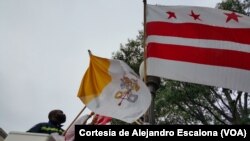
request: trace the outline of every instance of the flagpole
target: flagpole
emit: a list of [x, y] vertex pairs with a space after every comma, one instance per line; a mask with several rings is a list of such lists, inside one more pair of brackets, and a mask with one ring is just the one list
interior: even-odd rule
[[142, 123], [140, 123], [140, 122], [136, 120], [135, 123], [138, 125], [142, 125]]
[[86, 125], [88, 120], [96, 113], [92, 112], [91, 112], [89, 116], [88, 114], [88, 117], [84, 120], [86, 121], [83, 121], [82, 125]]
[[[143, 19], [143, 27], [144, 27], [143, 31], [144, 29], [143, 34], [144, 32], [143, 36], [143, 40], [144, 56], [144, 62], [143, 60], [144, 65], [142, 66], [144, 66], [143, 70], [144, 68], [143, 73], [144, 71], [143, 75], [144, 73], [143, 79], [144, 77], [144, 83], [147, 84], [147, 70], [146, 72], [147, 68], [146, 61], [147, 56], [146, 41], [146, 35], [147, 37], [146, 32], [146, 14], [147, 0], [143, 0], [143, 5], [144, 9], [143, 14], [144, 12], [143, 16], [144, 14]], [[152, 118], [152, 112], [150, 112], [151, 110], [149, 109], [152, 109], [152, 104], [153, 98], [150, 105], [150, 106], [146, 113], [144, 115], [144, 122], [145, 122], [149, 123], [150, 119], [151, 116]]]
[[88, 52], [90, 57], [92, 54], [92, 53], [89, 49]]
[[64, 137], [65, 135], [69, 129], [78, 118], [86, 108], [86, 106], [83, 107], [83, 108], [78, 114], [75, 118], [67, 128], [64, 132], [63, 135]]
[[146, 29], [147, 31], [146, 26], [147, 18], [146, 20], [147, 4], [147, 0], [143, 0], [144, 6], [144, 36], [143, 40], [144, 54], [144, 81], [145, 83], [148, 87], [150, 91], [152, 98], [151, 104], [149, 108], [144, 116], [144, 122], [148, 122], [149, 124], [154, 125], [155, 123], [154, 105], [154, 102], [156, 91], [159, 87], [160, 83], [160, 79], [159, 77], [151, 76], [147, 76], [147, 64], [146, 62], [147, 54], [146, 36], [147, 37]]
[[[146, 46], [146, 10], [147, 0], [143, 0], [143, 9], [144, 7], [143, 12], [143, 45], [142, 45], [144, 50], [143, 61], [143, 78], [145, 85], [147, 81], [146, 64], [146, 57], [147, 53]], [[144, 115], [144, 122], [148, 122], [149, 121], [148, 118], [149, 114], [149, 110], [147, 110], [147, 111]]]
[[146, 42], [146, 12], [147, 0], [143, 0], [144, 6], [144, 22], [143, 20], [144, 30], [143, 41], [144, 55], [144, 81], [146, 84], [147, 80], [147, 73], [146, 72], [147, 68], [146, 63], [147, 65], [146, 60], [147, 55]]

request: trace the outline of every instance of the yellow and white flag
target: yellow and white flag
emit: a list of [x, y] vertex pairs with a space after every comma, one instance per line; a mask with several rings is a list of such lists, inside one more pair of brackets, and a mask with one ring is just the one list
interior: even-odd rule
[[88, 68], [83, 78], [79, 89], [78, 96], [81, 100], [89, 109], [98, 114], [115, 118], [129, 123], [133, 122], [144, 114], [148, 108], [151, 102], [151, 95], [149, 90], [145, 84], [127, 64], [120, 60], [112, 60], [90, 55], [90, 63]]

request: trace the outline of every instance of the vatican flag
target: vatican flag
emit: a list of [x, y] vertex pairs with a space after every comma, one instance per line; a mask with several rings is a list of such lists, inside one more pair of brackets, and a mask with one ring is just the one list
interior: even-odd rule
[[78, 96], [81, 100], [89, 109], [98, 114], [118, 119], [126, 122], [131, 123], [138, 119], [145, 113], [149, 106], [151, 102], [151, 95], [149, 90], [145, 84], [137, 75], [127, 64], [120, 60], [112, 60], [95, 56], [90, 53], [90, 63], [88, 68], [83, 78], [79, 89]]

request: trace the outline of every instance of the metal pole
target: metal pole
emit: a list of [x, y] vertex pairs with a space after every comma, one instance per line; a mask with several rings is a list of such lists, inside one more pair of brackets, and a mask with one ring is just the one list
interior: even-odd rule
[[152, 97], [151, 105], [150, 106], [148, 110], [144, 116], [144, 122], [146, 122], [152, 125], [156, 124], [155, 123], [154, 105], [154, 102], [156, 91], [159, 87], [160, 82], [160, 78], [158, 77], [151, 76], [147, 76], [147, 65], [146, 60], [147, 56], [146, 41], [146, 35], [147, 37], [146, 28], [146, 16], [147, 0], [143, 0], [144, 8], [144, 23], [143, 21], [144, 29], [143, 47], [144, 49], [144, 61], [142, 65], [143, 65], [143, 74], [142, 74], [144, 78], [144, 82], [148, 87], [151, 93]]
[[73, 124], [82, 113], [86, 108], [86, 106], [84, 106], [75, 118], [70, 124], [64, 132], [63, 135], [67, 134], [66, 133]]
[[152, 99], [151, 104], [149, 108], [148, 115], [149, 123], [152, 125], [156, 124], [155, 123], [155, 117], [154, 108], [155, 106], [154, 101], [155, 103], [155, 98], [156, 92], [159, 87], [160, 83], [160, 79], [159, 77], [151, 76], [147, 76], [147, 85], [151, 93], [152, 97]]
[[152, 91], [154, 90], [153, 86], [149, 85], [148, 87], [151, 93], [152, 99], [151, 104], [148, 111], [148, 117], [150, 118], [148, 118], [150, 125], [155, 125], [155, 115], [154, 111], [155, 103], [154, 105], [155, 96], [155, 92]]

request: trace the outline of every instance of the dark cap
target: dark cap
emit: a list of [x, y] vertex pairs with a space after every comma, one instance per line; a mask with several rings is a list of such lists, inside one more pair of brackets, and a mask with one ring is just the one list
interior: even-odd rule
[[61, 124], [65, 122], [66, 120], [66, 116], [63, 112], [62, 110], [56, 109], [51, 111], [50, 111], [48, 115], [49, 121], [53, 122], [57, 124]]

